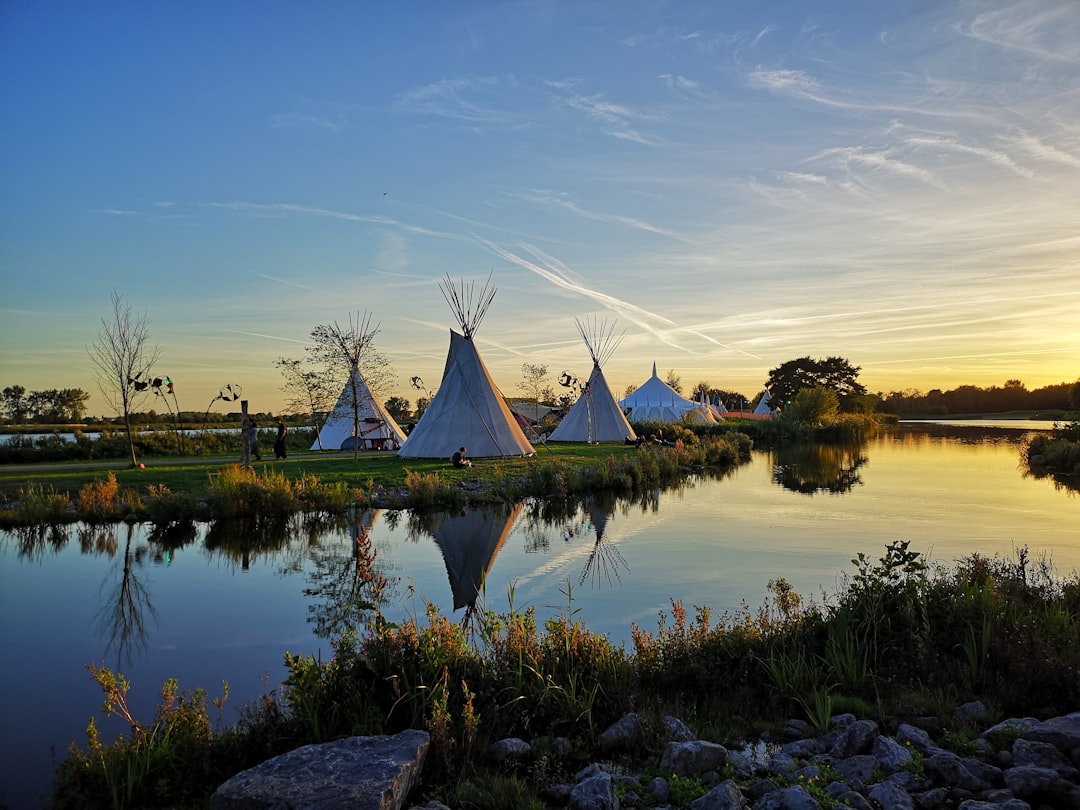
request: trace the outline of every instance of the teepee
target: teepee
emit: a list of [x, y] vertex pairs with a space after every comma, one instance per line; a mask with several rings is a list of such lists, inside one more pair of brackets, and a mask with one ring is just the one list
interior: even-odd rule
[[503, 396], [495, 385], [476, 347], [473, 337], [495, 294], [489, 277], [474, 304], [472, 283], [455, 288], [448, 275], [441, 285], [441, 290], [461, 329], [461, 334], [451, 329], [449, 350], [440, 387], [398, 455], [402, 457], [447, 459], [462, 446], [467, 447], [467, 455], [474, 458], [532, 455], [535, 451], [512, 414]]
[[520, 502], [510, 507], [505, 506], [480, 509], [466, 509], [459, 513], [439, 515], [431, 533], [442, 554], [451, 588], [454, 611], [473, 608], [484, 589], [485, 581], [497, 555], [507, 540], [524, 505]]
[[772, 406], [772, 399], [771, 394], [767, 391], [765, 391], [754, 410], [754, 415], [775, 415], [776, 411]]
[[406, 435], [371, 390], [358, 368], [354, 368], [334, 408], [329, 414], [310, 449], [352, 449], [355, 440], [359, 448], [400, 449], [406, 441]]
[[685, 419], [697, 423], [711, 423], [716, 421], [710, 410], [700, 404], [681, 396], [657, 376], [656, 365], [654, 361], [651, 377], [631, 394], [619, 403], [628, 416], [638, 423], [648, 422], [671, 423], [679, 423]]
[[575, 320], [580, 334], [588, 349], [593, 362], [592, 372], [578, 399], [548, 438], [549, 441], [585, 442], [589, 443], [620, 442], [627, 438], [634, 438], [635, 434], [611, 392], [602, 371], [602, 366], [610, 357], [621, 341], [623, 335], [614, 336], [614, 323], [609, 327], [606, 320], [600, 324], [594, 320], [588, 324]]

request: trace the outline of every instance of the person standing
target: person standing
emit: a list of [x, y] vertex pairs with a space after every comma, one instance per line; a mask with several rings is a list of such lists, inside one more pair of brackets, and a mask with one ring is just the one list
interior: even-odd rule
[[287, 427], [280, 416], [277, 421], [277, 435], [274, 446], [275, 459], [286, 459], [287, 455], [285, 443], [285, 437], [287, 434]]
[[258, 426], [256, 421], [252, 418], [248, 432], [248, 439], [251, 456], [253, 460], [261, 460], [261, 454], [259, 446], [258, 433]]

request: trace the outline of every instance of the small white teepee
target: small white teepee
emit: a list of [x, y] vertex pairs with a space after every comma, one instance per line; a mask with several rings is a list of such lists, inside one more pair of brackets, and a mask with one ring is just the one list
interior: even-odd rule
[[772, 399], [770, 394], [767, 390], [759, 401], [753, 413], [756, 415], [774, 415], [777, 411], [771, 407], [771, 401]]
[[594, 320], [587, 325], [575, 319], [579, 331], [589, 351], [593, 364], [589, 379], [580, 396], [548, 438], [549, 441], [586, 442], [590, 443], [611, 442], [621, 442], [627, 438], [635, 439], [635, 434], [613, 395], [602, 372], [602, 364], [608, 360], [621, 341], [622, 335], [614, 336], [614, 321], [609, 328], [606, 320], [600, 324]]
[[535, 452], [491, 377], [477, 350], [473, 337], [495, 294], [495, 288], [489, 288], [490, 276], [482, 289], [474, 307], [472, 285], [455, 288], [448, 276], [440, 287], [463, 332], [450, 331], [450, 345], [440, 387], [398, 455], [402, 457], [448, 459], [462, 446], [467, 447], [467, 455], [474, 458], [530, 455]]
[[333, 410], [329, 414], [319, 433], [310, 449], [352, 449], [354, 432], [360, 448], [400, 449], [407, 440], [404, 432], [370, 389], [359, 369], [354, 369], [350, 379], [346, 383]]

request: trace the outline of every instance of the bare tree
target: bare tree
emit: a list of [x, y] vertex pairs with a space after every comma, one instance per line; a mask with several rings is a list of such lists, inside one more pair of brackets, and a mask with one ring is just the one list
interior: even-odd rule
[[521, 366], [523, 378], [516, 386], [525, 392], [532, 401], [533, 409], [532, 421], [540, 422], [540, 412], [539, 407], [541, 402], [548, 404], [554, 400], [554, 391], [546, 381], [548, 370], [546, 365], [540, 364], [525, 363]]
[[323, 450], [321, 432], [318, 428], [320, 418], [332, 409], [336, 392], [330, 387], [327, 375], [309, 368], [305, 368], [300, 360], [281, 357], [276, 360], [275, 364], [284, 376], [285, 382], [284, 390], [289, 397], [287, 405], [294, 413], [310, 413], [315, 427], [319, 448]]
[[160, 357], [161, 348], [150, 341], [150, 319], [146, 313], [134, 314], [122, 295], [114, 290], [112, 297], [112, 315], [101, 319], [101, 325], [96, 340], [88, 349], [89, 356], [96, 369], [95, 374], [99, 387], [107, 403], [123, 417], [127, 434], [132, 466], [137, 466], [131, 417], [135, 404], [151, 392], [152, 367]]
[[[312, 361], [327, 368], [328, 385], [344, 388], [347, 408], [353, 419], [353, 436], [360, 437], [360, 417], [363, 401], [359, 380], [353, 372], [359, 370], [371, 391], [377, 395], [386, 389], [393, 376], [392, 368], [388, 359], [373, 346], [373, 341], [379, 330], [379, 323], [372, 327], [369, 313], [350, 314], [348, 328], [336, 322], [317, 326], [311, 333], [313, 344], [306, 349]], [[359, 441], [353, 441], [354, 459], [358, 457]]]

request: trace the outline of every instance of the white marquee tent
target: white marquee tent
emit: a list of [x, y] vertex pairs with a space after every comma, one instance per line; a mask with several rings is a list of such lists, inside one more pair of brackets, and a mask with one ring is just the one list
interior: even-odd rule
[[628, 419], [638, 422], [658, 422], [670, 424], [682, 422], [684, 418], [703, 423], [710, 423], [716, 421], [709, 408], [681, 396], [657, 376], [656, 365], [654, 361], [651, 377], [631, 394], [619, 402]]

